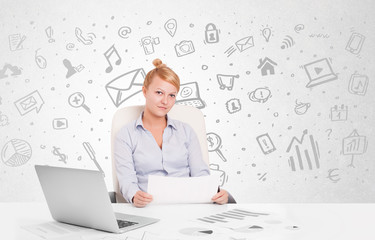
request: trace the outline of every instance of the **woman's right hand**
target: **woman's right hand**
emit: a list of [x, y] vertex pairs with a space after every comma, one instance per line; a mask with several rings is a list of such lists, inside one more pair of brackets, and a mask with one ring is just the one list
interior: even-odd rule
[[153, 196], [145, 192], [141, 191], [137, 191], [132, 200], [134, 205], [134, 206], [139, 207], [144, 207], [153, 200]]

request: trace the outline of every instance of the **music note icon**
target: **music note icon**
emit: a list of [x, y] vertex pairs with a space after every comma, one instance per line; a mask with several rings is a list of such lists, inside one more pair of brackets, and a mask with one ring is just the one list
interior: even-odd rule
[[348, 89], [350, 93], [358, 95], [362, 95], [362, 96], [366, 94], [369, 81], [369, 80], [368, 76], [364, 75], [359, 75], [361, 74], [353, 73], [349, 82], [349, 86]]
[[105, 69], [106, 73], [110, 73], [113, 69], [113, 68], [110, 58], [113, 54], [114, 52], [117, 57], [118, 58], [115, 63], [117, 65], [121, 64], [121, 60], [122, 60], [114, 45], [112, 45], [104, 54], [105, 57], [109, 64], [109, 66]]

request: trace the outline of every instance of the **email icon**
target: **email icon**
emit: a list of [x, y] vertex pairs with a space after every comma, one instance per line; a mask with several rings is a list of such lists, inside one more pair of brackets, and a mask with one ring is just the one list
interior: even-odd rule
[[243, 38], [237, 41], [235, 44], [239, 51], [242, 52], [254, 46], [254, 41], [252, 36], [248, 36], [248, 37]]
[[14, 103], [16, 107], [21, 115], [24, 115], [29, 112], [35, 109], [36, 109], [37, 112], [39, 112], [44, 102], [38, 91], [37, 90], [20, 99], [15, 102]]
[[124, 102], [128, 99], [142, 91], [143, 82], [146, 75], [143, 69], [141, 68], [123, 74], [117, 77], [111, 81], [105, 86], [106, 90], [115, 106], [118, 107]]
[[29, 97], [20, 103], [20, 104], [24, 111], [25, 110], [26, 110], [32, 107], [36, 104], [36, 101], [34, 97], [32, 96]]

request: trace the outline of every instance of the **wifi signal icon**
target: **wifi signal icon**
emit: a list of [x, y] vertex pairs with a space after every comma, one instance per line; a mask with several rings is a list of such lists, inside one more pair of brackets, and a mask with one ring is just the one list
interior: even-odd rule
[[285, 49], [293, 46], [295, 43], [292, 37], [288, 35], [287, 35], [283, 41], [281, 47], [281, 49]]

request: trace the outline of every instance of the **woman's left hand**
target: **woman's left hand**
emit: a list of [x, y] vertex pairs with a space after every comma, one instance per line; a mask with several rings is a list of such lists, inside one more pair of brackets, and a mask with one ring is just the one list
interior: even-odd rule
[[221, 190], [216, 194], [213, 196], [211, 200], [216, 203], [220, 204], [224, 204], [228, 203], [228, 200], [229, 196], [227, 191], [223, 189], [219, 189]]

